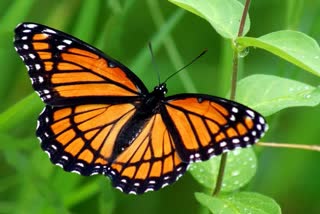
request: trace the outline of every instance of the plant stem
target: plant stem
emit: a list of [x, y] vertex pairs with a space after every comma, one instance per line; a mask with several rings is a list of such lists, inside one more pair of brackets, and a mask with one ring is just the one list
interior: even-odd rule
[[[234, 100], [236, 95], [236, 86], [238, 70], [238, 63], [239, 59], [238, 56], [238, 52], [236, 48], [234, 48], [233, 57], [233, 65], [232, 72], [231, 87], [230, 100]], [[227, 153], [223, 153], [221, 157], [219, 171], [218, 173], [216, 185], [213, 192], [213, 196], [214, 196], [218, 195], [220, 191], [222, 186], [224, 173], [226, 165], [227, 159]], [[243, 31], [249, 7], [251, 1], [250, 0], [246, 0], [244, 8], [239, 27], [238, 36], [239, 37], [243, 36]]]
[[298, 149], [306, 150], [315, 151], [316, 151], [320, 152], [320, 146], [316, 145], [309, 145], [293, 144], [280, 143], [266, 142], [260, 142], [255, 145], [269, 147], [285, 148]]
[[243, 35], [243, 31], [245, 24], [246, 19], [248, 12], [251, 1], [252, 0], [246, 0], [242, 16], [240, 24], [238, 33], [238, 37], [241, 37]]
[[226, 165], [227, 159], [227, 153], [223, 153], [221, 157], [219, 171], [218, 173], [216, 185], [213, 192], [213, 196], [214, 196], [218, 195], [222, 187], [224, 173]]

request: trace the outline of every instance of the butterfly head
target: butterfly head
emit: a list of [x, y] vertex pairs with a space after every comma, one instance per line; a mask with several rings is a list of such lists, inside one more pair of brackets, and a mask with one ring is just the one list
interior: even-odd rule
[[164, 97], [166, 94], [168, 90], [167, 91], [166, 83], [161, 83], [161, 84], [155, 87], [153, 93], [157, 96]]

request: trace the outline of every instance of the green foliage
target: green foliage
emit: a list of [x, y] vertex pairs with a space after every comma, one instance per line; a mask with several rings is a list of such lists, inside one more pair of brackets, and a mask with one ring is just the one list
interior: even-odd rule
[[[252, 107], [254, 109], [266, 116], [271, 115], [283, 109], [291, 107], [302, 106], [314, 106], [319, 105], [320, 101], [320, 87], [314, 87], [310, 85], [297, 81], [271, 75], [252, 75], [242, 79], [238, 83], [238, 87], [237, 100], [242, 103]], [[266, 82], [270, 84], [265, 85]]]
[[[243, 5], [239, 1], [235, 0], [231, 0], [225, 1], [226, 0], [205, 1], [183, 0], [168, 0], [171, 2], [207, 20], [218, 33], [225, 38], [232, 39], [237, 38], [239, 25], [243, 9]], [[245, 26], [244, 30], [244, 34], [246, 34], [250, 27], [250, 21], [248, 17], [247, 17]]]
[[0, 158], [1, 162], [0, 179], [0, 213], [176, 213], [227, 213], [281, 213], [279, 203], [284, 213], [320, 213], [319, 197], [319, 154], [310, 152], [260, 148], [238, 150], [229, 153], [222, 194], [217, 197], [210, 196], [215, 184], [220, 158], [216, 157], [206, 162], [192, 164], [188, 173], [175, 184], [156, 192], [147, 193], [141, 196], [125, 195], [111, 187], [109, 180], [103, 176], [84, 177], [66, 172], [51, 164], [47, 156], [40, 148], [34, 133], [37, 117], [43, 105], [32, 88], [25, 68], [12, 46], [13, 30], [19, 22], [32, 21], [48, 25], [79, 37], [127, 65], [143, 80], [150, 90], [158, 82], [151, 66], [151, 59], [147, 46], [148, 41], [152, 41], [157, 66], [163, 79], [182, 66], [202, 50], [208, 48], [208, 53], [176, 78], [172, 78], [168, 83], [169, 93], [198, 92], [223, 96], [230, 84], [229, 75], [232, 62], [232, 47], [249, 54], [241, 61], [236, 100], [249, 106], [266, 116], [271, 129], [262, 141], [269, 141], [308, 144], [319, 144], [320, 91], [319, 86], [320, 62], [319, 42], [320, 38], [319, 17], [320, 2], [311, 0], [301, 1], [253, 1], [249, 12], [251, 21], [247, 18], [244, 33], [251, 36], [237, 38], [238, 27], [243, 8], [242, 4], [235, 0], [222, 0], [202, 1], [198, 0], [142, 1], [127, 0], [123, 1], [43, 1], [3, 0], [0, 5], [1, 16], [0, 43]]
[[[229, 153], [227, 161], [227, 165], [222, 186], [222, 192], [229, 192], [237, 190], [246, 185], [252, 178], [256, 172], [257, 162], [255, 154], [252, 149], [248, 148], [248, 149], [239, 150], [235, 150]], [[191, 165], [189, 171], [196, 180], [201, 184], [212, 192], [217, 178], [220, 161], [220, 157], [215, 157], [208, 161], [197, 163]]]
[[244, 213], [265, 214], [281, 214], [281, 210], [278, 204], [272, 199], [263, 195], [257, 193], [247, 192], [238, 192], [233, 194], [225, 195], [221, 195], [217, 197], [213, 197], [202, 193], [195, 193], [196, 198], [203, 206], [208, 207], [212, 214], [240, 214]]
[[310, 72], [316, 75], [320, 76], [320, 48], [317, 42], [312, 38], [303, 33], [299, 32], [286, 30], [287, 31], [281, 31], [275, 32], [259, 37], [260, 38], [242, 37], [238, 38], [236, 41], [238, 45], [242, 46], [241, 48], [251, 47], [249, 46], [260, 48], [270, 52], [300, 67], [305, 70]]

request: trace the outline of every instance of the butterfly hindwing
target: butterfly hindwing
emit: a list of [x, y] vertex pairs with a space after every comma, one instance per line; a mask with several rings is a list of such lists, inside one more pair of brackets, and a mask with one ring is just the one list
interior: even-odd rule
[[67, 171], [79, 173], [83, 175], [102, 174], [107, 174], [107, 167], [111, 159], [113, 151], [117, 145], [115, 144], [118, 134], [123, 126], [131, 117], [135, 111], [133, 104], [119, 104], [115, 105], [109, 104], [89, 104], [87, 105], [81, 105], [70, 107], [58, 107], [46, 106], [39, 118], [36, 132], [41, 144], [42, 149], [47, 153], [53, 163], [60, 166]]
[[170, 132], [166, 126], [160, 113], [157, 114], [153, 115], [143, 127], [141, 132], [136, 137], [128, 148], [125, 149], [113, 162], [110, 166], [111, 171], [110, 172], [111, 178], [114, 186], [125, 192], [132, 193], [137, 193], [139, 194], [148, 191], [157, 190], [176, 181], [181, 176], [185, 173], [188, 163], [182, 161], [177, 152]]
[[148, 92], [145, 86], [137, 76], [122, 64], [82, 41], [62, 32], [39, 24], [31, 23], [21, 23], [15, 30], [15, 37], [14, 44], [17, 51], [28, 68], [33, 87], [40, 97], [46, 104], [55, 105], [65, 105], [79, 103], [96, 103], [115, 102], [113, 103], [126, 102], [136, 99], [136, 97], [144, 94]]
[[197, 94], [179, 94], [167, 98], [164, 113], [167, 125], [172, 130], [177, 149], [181, 158], [187, 162], [206, 160], [213, 156], [218, 155], [226, 151], [249, 146], [257, 142], [264, 134], [268, 127], [263, 117], [258, 113], [247, 107], [235, 102], [221, 98], [207, 95]]
[[188, 163], [182, 161], [177, 152], [170, 132], [165, 125], [160, 114], [156, 114], [142, 127], [142, 131], [134, 138], [130, 145], [114, 158], [113, 155], [114, 151], [118, 149], [119, 133], [125, 124], [129, 122], [135, 112], [134, 106], [129, 104], [122, 104], [121, 107], [117, 105], [96, 104], [94, 105], [81, 105], [73, 107], [56, 107], [46, 106], [39, 118], [39, 122], [37, 132], [41, 142], [41, 146], [49, 155], [52, 162], [67, 171], [75, 172], [84, 175], [103, 174], [110, 177], [114, 186], [126, 193], [135, 193], [140, 194], [144, 192], [159, 189], [176, 181], [186, 170]]

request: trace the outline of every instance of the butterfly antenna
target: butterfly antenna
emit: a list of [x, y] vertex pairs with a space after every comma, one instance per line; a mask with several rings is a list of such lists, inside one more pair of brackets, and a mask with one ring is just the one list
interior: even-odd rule
[[203, 51], [196, 57], [190, 62], [175, 72], [168, 77], [166, 79], [164, 82], [165, 83], [171, 78], [178, 73], [186, 68], [192, 64], [205, 54], [207, 51], [207, 49], [206, 49]]
[[159, 86], [160, 84], [160, 74], [158, 69], [157, 68], [155, 61], [155, 59], [153, 51], [151, 42], [149, 42], [148, 45], [151, 55], [152, 59], [152, 63], [155, 71], [157, 73], [158, 81]]

